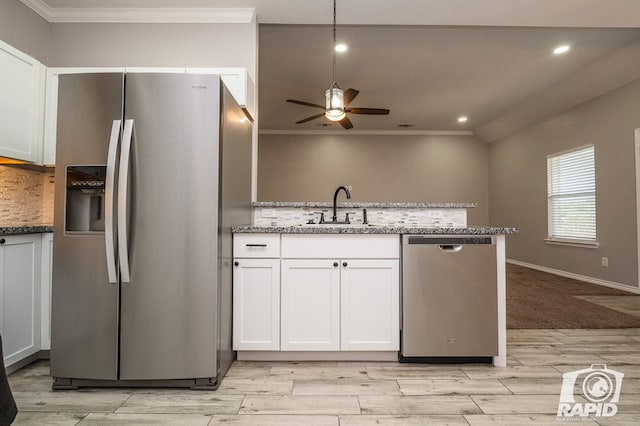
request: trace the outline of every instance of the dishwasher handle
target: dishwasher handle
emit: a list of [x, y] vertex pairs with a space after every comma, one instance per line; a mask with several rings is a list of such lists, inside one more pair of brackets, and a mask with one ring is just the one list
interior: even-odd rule
[[458, 244], [440, 244], [439, 247], [441, 251], [446, 252], [452, 253], [461, 251], [462, 249], [462, 245]]
[[483, 245], [494, 244], [494, 242], [490, 236], [471, 236], [449, 237], [444, 237], [424, 235], [405, 235], [403, 238], [403, 244], [408, 245], [426, 245], [453, 246], [470, 245], [468, 244], [477, 245]]

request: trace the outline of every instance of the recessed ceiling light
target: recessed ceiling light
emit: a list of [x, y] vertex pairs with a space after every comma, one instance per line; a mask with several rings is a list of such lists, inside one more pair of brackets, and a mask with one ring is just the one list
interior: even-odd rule
[[342, 53], [347, 51], [348, 49], [347, 45], [340, 43], [342, 44], [337, 44], [335, 47], [335, 51], [338, 52]]
[[463, 123], [468, 121], [468, 117], [466, 116], [461, 116], [456, 120], [460, 123]]
[[553, 51], [553, 52], [555, 55], [559, 55], [567, 52], [570, 50], [570, 46], [568, 45], [563, 45], [556, 47]]

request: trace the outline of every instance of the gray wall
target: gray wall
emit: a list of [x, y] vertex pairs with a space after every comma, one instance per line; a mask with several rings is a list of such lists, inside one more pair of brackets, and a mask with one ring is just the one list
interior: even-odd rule
[[122, 23], [51, 23], [49, 49], [49, 67], [116, 67], [120, 66], [141, 67], [246, 67], [255, 83], [257, 38], [256, 40], [257, 27], [255, 23], [243, 24], [228, 24], [194, 23], [184, 24]]
[[406, 136], [352, 135], [285, 135], [259, 134], [258, 172], [258, 201], [331, 201], [335, 189], [342, 184], [353, 186], [352, 201], [371, 202], [379, 201], [398, 202], [477, 202], [478, 207], [469, 211], [469, 224], [474, 225], [486, 225], [488, 221], [488, 147], [473, 136]]
[[0, 0], [0, 40], [4, 41], [17, 49], [33, 57], [44, 64], [48, 66], [47, 49], [49, 26], [46, 20], [41, 17], [18, 0]]
[[[520, 227], [520, 234], [508, 237], [507, 258], [627, 285], [638, 286], [634, 146], [634, 128], [640, 128], [640, 79], [583, 104], [543, 123], [531, 127], [491, 145], [489, 149], [490, 167], [490, 216], [492, 224]], [[545, 244], [544, 240], [547, 236], [546, 155], [588, 144], [595, 144], [596, 179], [597, 239], [601, 246], [597, 249], [579, 248]], [[609, 257], [609, 268], [601, 267], [602, 256]]]

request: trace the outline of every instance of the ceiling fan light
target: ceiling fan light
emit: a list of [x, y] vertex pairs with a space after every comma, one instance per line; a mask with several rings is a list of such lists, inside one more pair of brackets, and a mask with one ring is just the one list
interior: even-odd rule
[[341, 53], [343, 53], [347, 51], [348, 50], [348, 46], [345, 44], [342, 43], [340, 44], [335, 45], [335, 51]]
[[325, 116], [330, 120], [335, 121], [339, 121], [343, 119], [346, 115], [344, 111], [344, 94], [343, 90], [338, 87], [334, 84], [330, 89], [326, 90], [325, 94], [326, 102], [326, 109]]
[[325, 114], [326, 118], [327, 118], [332, 121], [339, 121], [345, 118], [346, 114], [342, 111], [342, 112], [335, 110], [330, 110], [332, 111], [327, 111]]

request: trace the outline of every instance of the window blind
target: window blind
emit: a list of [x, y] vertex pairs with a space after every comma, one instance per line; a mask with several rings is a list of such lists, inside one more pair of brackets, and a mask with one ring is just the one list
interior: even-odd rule
[[550, 239], [586, 240], [591, 241], [596, 241], [596, 209], [595, 186], [595, 168], [594, 145], [568, 152], [550, 156], [547, 159], [548, 209], [548, 230]]

